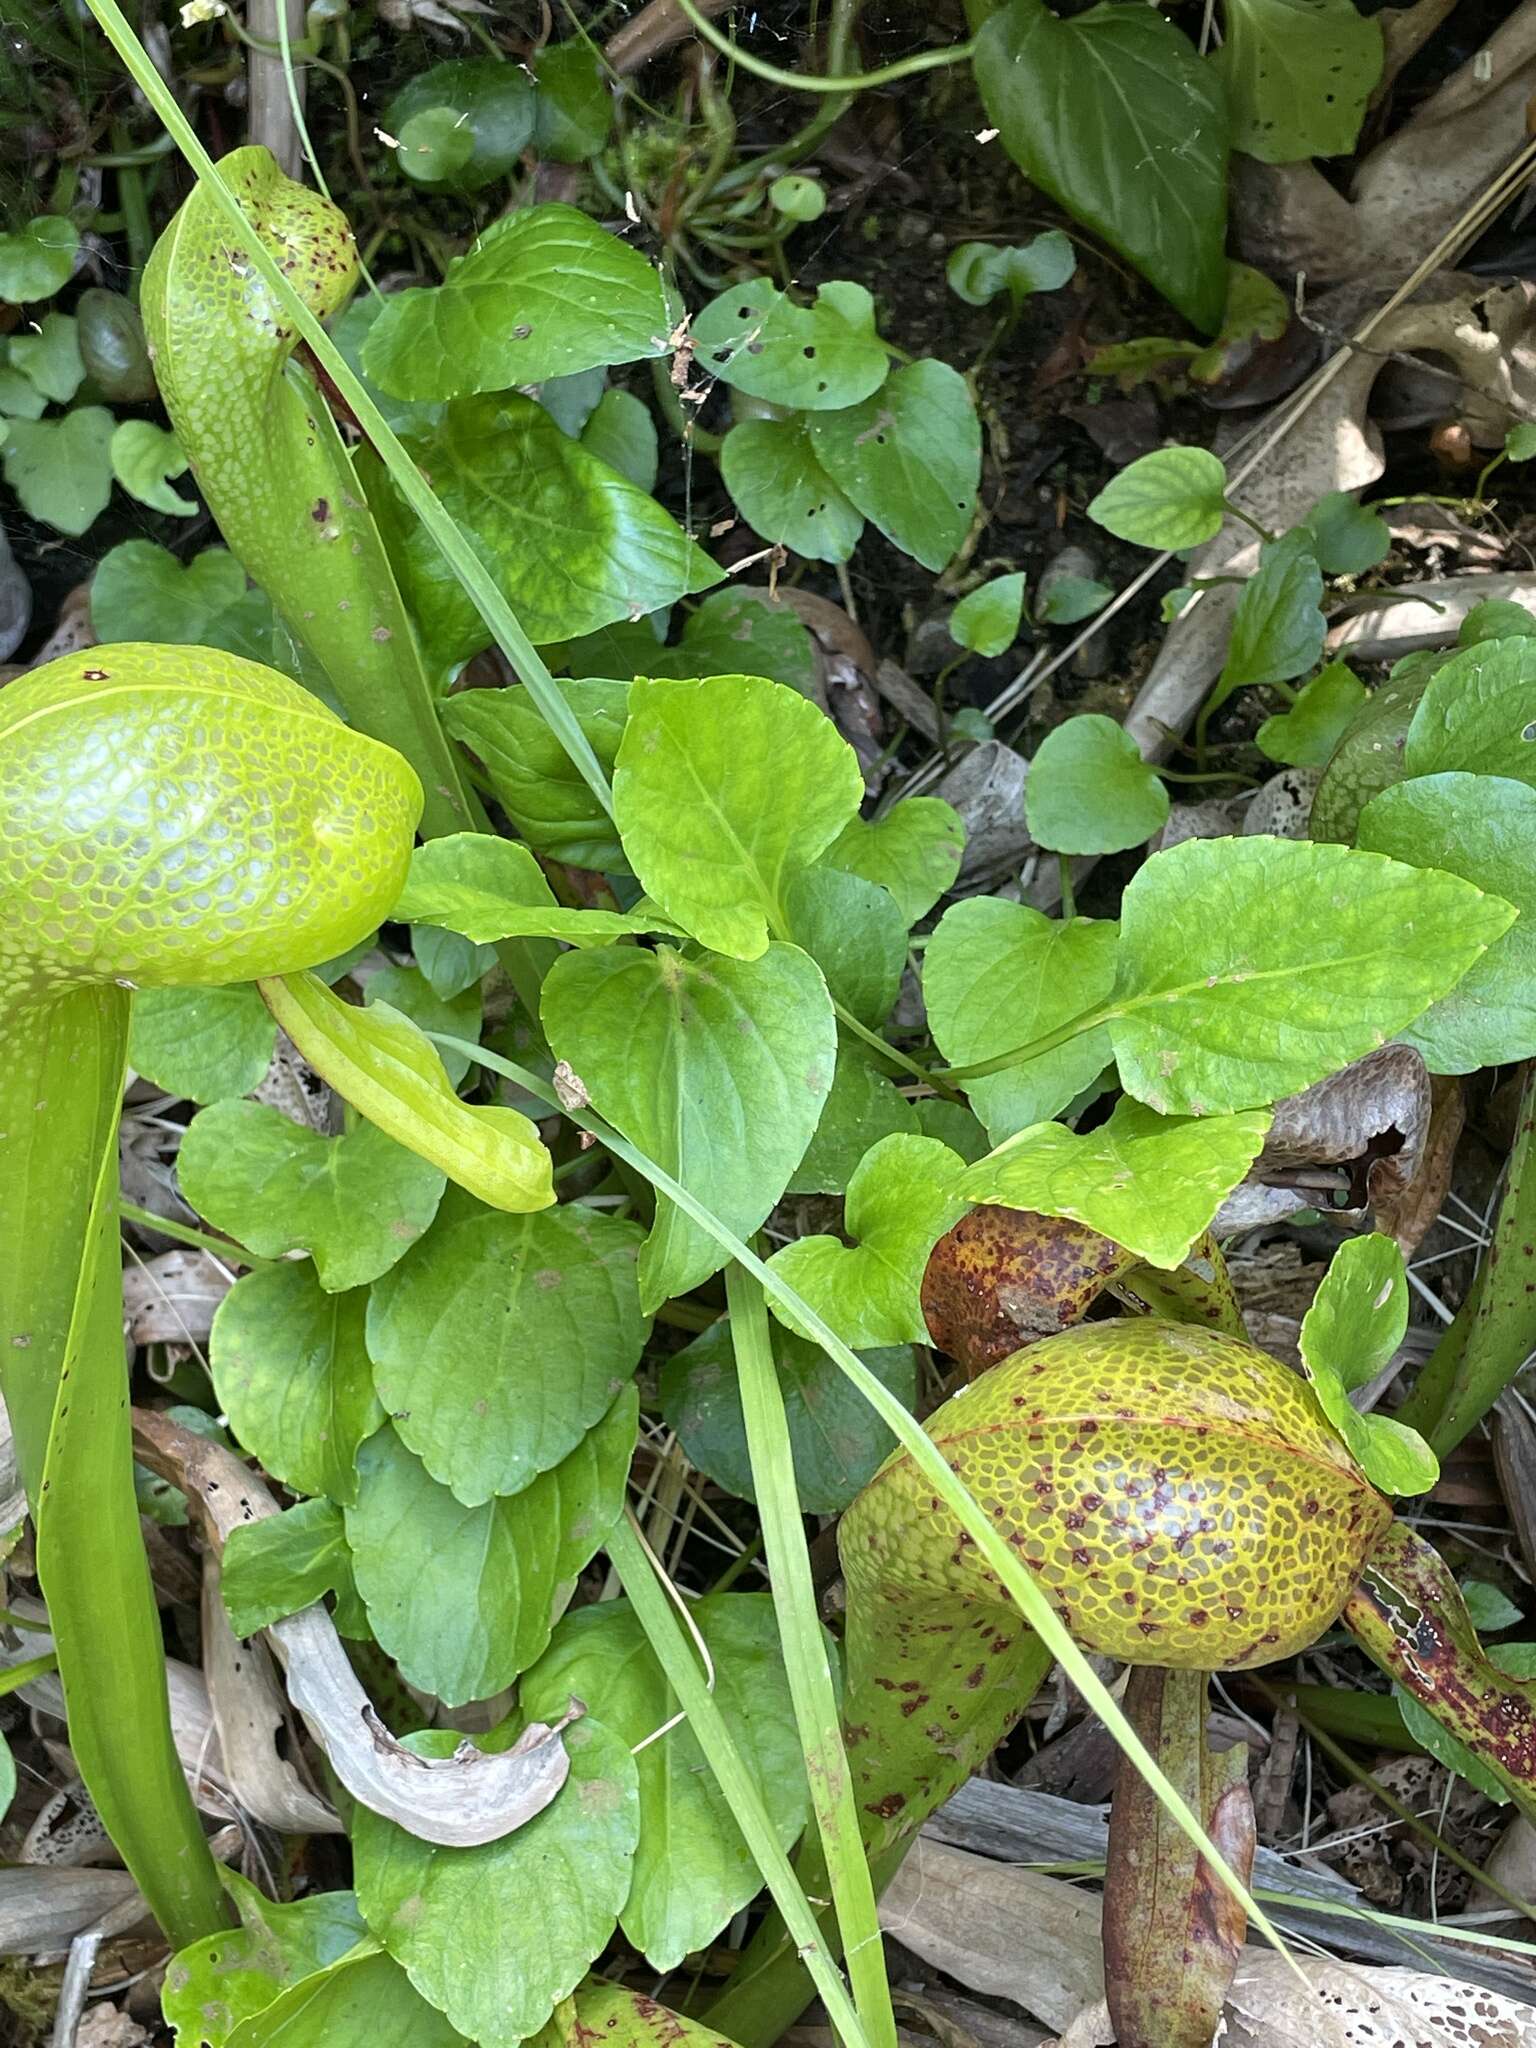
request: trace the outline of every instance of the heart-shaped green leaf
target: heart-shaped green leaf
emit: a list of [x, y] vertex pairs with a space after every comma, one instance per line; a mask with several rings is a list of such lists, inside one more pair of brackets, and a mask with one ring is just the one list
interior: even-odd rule
[[335, 1138], [290, 1122], [277, 1108], [246, 1101], [220, 1101], [201, 1110], [188, 1127], [178, 1158], [179, 1181], [188, 1200], [204, 1217], [262, 1258], [279, 1258], [296, 1249], [311, 1253], [320, 1286], [331, 1293], [363, 1286], [387, 1270], [430, 1225], [443, 1191], [444, 1174], [368, 1123]]
[[[430, 1845], [376, 1814], [358, 1808], [353, 1829], [357, 1894], [370, 1926], [421, 1993], [481, 2048], [514, 2048], [541, 2028], [558, 2002], [568, 1996], [606, 1945], [627, 1895], [641, 1818], [637, 1768], [627, 1742], [588, 1715], [565, 1731], [570, 1774], [551, 1804], [516, 1831], [482, 1847], [458, 1849]], [[448, 1757], [464, 1738], [454, 1730], [431, 1730], [409, 1738], [409, 1746], [423, 1756]]]
[[822, 865], [840, 868], [883, 886], [896, 900], [909, 927], [925, 916], [956, 879], [965, 844], [965, 826], [958, 813], [940, 798], [918, 797], [901, 800], [876, 821], [853, 817], [822, 857]]
[[734, 426], [726, 436], [720, 458], [722, 477], [739, 513], [754, 532], [810, 561], [847, 562], [863, 531], [865, 518], [824, 469], [812, 442], [805, 418], [747, 419]]
[[34, 420], [11, 418], [0, 445], [5, 480], [31, 516], [74, 538], [84, 534], [110, 500], [112, 482], [110, 451], [115, 422], [106, 407], [81, 406], [60, 417]]
[[375, 1637], [411, 1683], [453, 1705], [488, 1697], [510, 1684], [541, 1655], [582, 1571], [620, 1511], [638, 1424], [635, 1388], [626, 1386], [604, 1418], [567, 1457], [516, 1494], [467, 1509], [425, 1469], [388, 1425], [368, 1441], [359, 1454], [358, 1502], [345, 1510], [356, 1583]]
[[639, 1307], [634, 1264], [644, 1234], [638, 1226], [574, 1204], [519, 1218], [487, 1210], [463, 1196], [453, 1195], [429, 1235], [372, 1292], [366, 1327], [376, 1386], [401, 1438], [435, 1477], [469, 1507], [516, 1492], [566, 1457], [611, 1407], [614, 1397], [636, 1369], [648, 1327]]
[[285, 1988], [329, 1967], [367, 1935], [354, 1895], [348, 1891], [318, 1892], [288, 1904], [273, 1902], [233, 1871], [224, 1880], [242, 1920], [239, 1929], [224, 1928], [180, 1950], [169, 1963], [162, 1992], [162, 2010], [184, 2048], [222, 2048], [239, 2022], [269, 2007]]
[[900, 1133], [918, 1135], [924, 1131], [917, 1111], [888, 1078], [874, 1070], [860, 1049], [844, 1045], [838, 1049], [833, 1082], [810, 1145], [788, 1183], [787, 1193], [843, 1193], [866, 1152], [884, 1136]]
[[1102, 489], [1088, 507], [1089, 516], [1118, 538], [1140, 545], [1182, 553], [1215, 537], [1225, 518], [1226, 470], [1217, 456], [1195, 446], [1157, 449], [1131, 463]]
[[967, 1171], [959, 1186], [970, 1202], [997, 1204], [1080, 1221], [1161, 1269], [1177, 1268], [1259, 1152], [1272, 1119], [1267, 1111], [1203, 1118], [1163, 1118], [1126, 1096], [1104, 1124], [1082, 1135], [1052, 1122], [1025, 1130]]
[[648, 894], [670, 918], [708, 947], [749, 961], [764, 953], [771, 931], [785, 933], [785, 891], [792, 876], [817, 858], [858, 811], [864, 783], [855, 753], [820, 709], [792, 689], [747, 675], [695, 681], [639, 679], [630, 689], [629, 720], [618, 750], [614, 780], [615, 816], [629, 861]]
[[[545, 982], [541, 1016], [552, 1048], [574, 1070], [595, 1108], [739, 1234], [747, 1237], [764, 1222], [805, 1152], [831, 1085], [836, 1051], [836, 1023], [821, 973], [799, 948], [776, 944], [752, 962], [718, 957], [693, 960], [665, 945], [651, 952], [622, 948], [567, 954], [556, 962]], [[648, 1314], [671, 1295], [686, 1293], [720, 1268], [726, 1257], [712, 1237], [660, 1195], [655, 1224], [639, 1258], [641, 1305]]]
[[100, 641], [141, 641], [208, 646], [270, 664], [273, 656], [273, 616], [270, 602], [261, 591], [248, 587], [244, 570], [224, 548], [207, 548], [184, 565], [166, 549], [146, 540], [119, 543], [102, 559], [91, 584], [91, 619]]
[[974, 513], [980, 475], [981, 437], [975, 405], [965, 380], [948, 363], [924, 358], [895, 370], [877, 394], [839, 412], [811, 414], [807, 429], [819, 463], [846, 498], [899, 548], [933, 571], [941, 570], [964, 542]]
[[295, 1491], [350, 1502], [356, 1495], [355, 1452], [385, 1418], [375, 1393], [364, 1329], [367, 1296], [361, 1285], [343, 1293], [324, 1292], [314, 1269], [285, 1261], [242, 1277], [225, 1297], [214, 1318], [209, 1353], [216, 1395], [241, 1443], [272, 1476]]
[[1393, 1240], [1378, 1234], [1348, 1240], [1338, 1249], [1302, 1323], [1299, 1343], [1304, 1365], [1321, 1406], [1371, 1481], [1387, 1493], [1412, 1496], [1429, 1490], [1438, 1476], [1438, 1459], [1417, 1432], [1387, 1417], [1360, 1414], [1347, 1399], [1351, 1391], [1368, 1383], [1386, 1365], [1402, 1340], [1407, 1323], [1408, 1291], [1402, 1254]]
[[50, 311], [32, 331], [24, 329], [10, 338], [8, 356], [11, 366], [22, 373], [39, 393], [58, 404], [66, 404], [74, 397], [86, 373], [79, 345], [77, 323], [73, 317]]
[[[882, 1140], [866, 1156], [848, 1184], [844, 1225], [852, 1246], [823, 1235], [801, 1238], [774, 1254], [770, 1264], [850, 1346], [867, 1348], [928, 1341], [918, 1289], [932, 1247], [965, 1210], [957, 1188], [965, 1163], [938, 1140], [920, 1136], [893, 1135]], [[809, 1335], [777, 1301], [769, 1297], [774, 1313], [800, 1336]]]
[[1170, 809], [1166, 789], [1130, 734], [1116, 721], [1100, 714], [1083, 714], [1069, 718], [1047, 735], [1032, 759], [1025, 794], [1026, 821], [1032, 837], [1043, 847], [1066, 854], [1110, 853], [1140, 845], [1163, 827]]
[[875, 331], [873, 302], [864, 288], [845, 284], [823, 288], [812, 306], [802, 307], [761, 277], [723, 292], [694, 319], [692, 333], [700, 369], [744, 394], [805, 412], [849, 407], [868, 397], [885, 382], [890, 358]]
[[79, 243], [79, 231], [66, 215], [39, 215], [17, 230], [0, 235], [0, 298], [18, 306], [49, 298], [69, 281]]
[[193, 517], [199, 508], [196, 500], [185, 498], [171, 488], [170, 480], [184, 475], [190, 465], [175, 435], [145, 420], [124, 420], [115, 428], [110, 445], [111, 466], [115, 478], [132, 497], [157, 511], [177, 517]]
[[[522, 1710], [531, 1719], [556, 1722], [573, 1696], [584, 1701], [627, 1746], [638, 1745], [639, 1839], [627, 1899], [619, 1916], [624, 1934], [658, 1971], [674, 1970], [685, 1956], [703, 1950], [756, 1894], [762, 1881], [687, 1720], [647, 1742], [678, 1713], [677, 1701], [627, 1601], [585, 1607], [562, 1620], [546, 1654], [519, 1687]], [[689, 1617], [708, 1645], [715, 1700], [755, 1782], [782, 1846], [789, 1849], [805, 1825], [810, 1800], [770, 1595], [726, 1593], [692, 1603]]]

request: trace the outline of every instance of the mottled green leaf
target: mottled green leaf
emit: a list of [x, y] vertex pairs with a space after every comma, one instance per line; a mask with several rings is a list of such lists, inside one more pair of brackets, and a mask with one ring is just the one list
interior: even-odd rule
[[319, 1892], [287, 1905], [273, 1902], [236, 1873], [225, 1872], [224, 1881], [240, 1914], [241, 1926], [219, 1931], [179, 1951], [169, 1963], [161, 1996], [165, 2019], [176, 2028], [178, 2048], [223, 2048], [237, 2024], [267, 2008], [285, 1988], [326, 1969], [367, 1935], [352, 1892]]
[[1122, 1097], [1107, 1122], [1084, 1134], [1050, 1122], [1034, 1125], [970, 1168], [959, 1184], [969, 1201], [998, 1204], [1082, 1222], [1161, 1269], [1178, 1267], [1259, 1152], [1272, 1119], [1266, 1111], [1201, 1118], [1164, 1118], [1128, 1097]]

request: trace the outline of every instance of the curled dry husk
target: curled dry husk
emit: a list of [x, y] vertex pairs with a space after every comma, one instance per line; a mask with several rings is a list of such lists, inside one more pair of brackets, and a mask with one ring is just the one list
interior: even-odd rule
[[[405, 1749], [385, 1727], [353, 1671], [333, 1622], [325, 1609], [317, 1604], [271, 1626], [265, 1635], [285, 1671], [289, 1697], [343, 1785], [361, 1804], [397, 1822], [417, 1837], [441, 1846], [471, 1847], [502, 1838], [548, 1806], [565, 1780], [569, 1766], [559, 1727], [531, 1724], [511, 1750], [488, 1754], [465, 1741], [450, 1759], [428, 1761]], [[268, 1490], [229, 1449], [182, 1429], [159, 1413], [134, 1411], [134, 1449], [140, 1460], [186, 1493], [216, 1554], [233, 1528], [279, 1511]]]
[[[1308, 1089], [1278, 1102], [1263, 1148], [1244, 1181], [1225, 1199], [1213, 1222], [1213, 1232], [1223, 1235], [1277, 1221], [1304, 1208], [1316, 1207], [1354, 1217], [1365, 1211], [1408, 1215], [1404, 1199], [1425, 1165], [1433, 1107], [1433, 1090], [1423, 1060], [1412, 1047], [1386, 1045]], [[1343, 1204], [1331, 1203], [1328, 1189], [1319, 1185], [1334, 1169]]]

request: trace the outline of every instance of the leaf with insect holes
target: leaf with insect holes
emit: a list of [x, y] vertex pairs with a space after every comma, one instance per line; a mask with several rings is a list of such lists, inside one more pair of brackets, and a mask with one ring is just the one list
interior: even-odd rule
[[967, 1171], [959, 1185], [969, 1202], [998, 1204], [1082, 1222], [1160, 1269], [1177, 1268], [1257, 1156], [1272, 1119], [1266, 1110], [1203, 1118], [1165, 1118], [1124, 1096], [1106, 1123], [1082, 1134], [1052, 1122], [1029, 1127]]
[[[572, 1612], [561, 1621], [543, 1658], [520, 1685], [521, 1710], [531, 1719], [555, 1723], [573, 1696], [591, 1703], [614, 1733], [637, 1753], [640, 1829], [629, 1890], [619, 1918], [623, 1933], [656, 1970], [667, 1971], [708, 1946], [760, 1889], [762, 1880], [686, 1718], [669, 1728], [679, 1704], [627, 1600], [609, 1600]], [[782, 1847], [790, 1849], [808, 1819], [809, 1794], [770, 1594], [727, 1592], [690, 1603], [690, 1620], [708, 1647], [714, 1700], [739, 1748]]]
[[1017, 638], [1022, 618], [1026, 579], [1021, 572], [992, 579], [963, 597], [949, 616], [949, 633], [957, 645], [989, 659], [1004, 653]]
[[1100, 714], [1080, 714], [1064, 721], [1045, 737], [1031, 761], [1025, 792], [1025, 817], [1031, 837], [1044, 848], [1067, 854], [1112, 853], [1143, 844], [1166, 823], [1170, 806], [1166, 789], [1130, 734], [1116, 721]]
[[1148, 859], [1123, 894], [1116, 988], [1106, 1007], [1111, 1040], [1126, 1090], [1161, 1113], [1207, 1115], [1266, 1105], [1311, 1085], [1394, 1036], [1450, 990], [1515, 919], [1512, 905], [1457, 878], [1342, 847], [1256, 836], [1185, 843]]
[[1369, 697], [1365, 687], [1343, 662], [1329, 664], [1306, 683], [1287, 710], [1266, 719], [1256, 735], [1258, 747], [1269, 759], [1286, 765], [1321, 768], [1327, 764], [1345, 730]]
[[784, 933], [786, 887], [795, 875], [818, 858], [858, 812], [864, 786], [857, 755], [822, 711], [790, 688], [739, 674], [700, 681], [637, 679], [630, 692], [628, 722], [617, 754], [613, 789], [615, 818], [632, 868], [650, 897], [687, 932], [715, 951], [750, 961], [765, 952], [771, 929]]
[[873, 299], [861, 286], [844, 283], [823, 286], [810, 307], [797, 304], [764, 277], [723, 291], [694, 318], [691, 332], [698, 368], [746, 395], [809, 413], [853, 406], [881, 387], [891, 361], [875, 330]]
[[363, 1286], [387, 1270], [432, 1223], [445, 1183], [444, 1173], [366, 1121], [333, 1138], [294, 1123], [273, 1106], [247, 1101], [219, 1101], [201, 1110], [188, 1127], [178, 1157], [178, 1174], [185, 1197], [204, 1218], [263, 1258], [278, 1259], [297, 1249], [310, 1252], [321, 1288], [333, 1293]]
[[1404, 1337], [1408, 1312], [1408, 1289], [1402, 1253], [1391, 1239], [1377, 1233], [1347, 1240], [1335, 1254], [1302, 1323], [1299, 1346], [1306, 1371], [1321, 1407], [1373, 1484], [1393, 1495], [1415, 1495], [1429, 1490], [1438, 1476], [1438, 1460], [1418, 1433], [1387, 1417], [1360, 1414], [1349, 1401], [1349, 1393], [1367, 1384], [1386, 1366]]
[[1384, 48], [1380, 23], [1359, 13], [1351, 0], [1227, 0], [1222, 44], [1209, 59], [1225, 86], [1231, 118], [1233, 147], [1268, 164], [1289, 164], [1310, 158], [1342, 156], [1354, 149], [1365, 110], [1381, 74]]
[[[1018, 1049], [1105, 1003], [1114, 982], [1117, 927], [1112, 921], [1050, 919], [1030, 906], [978, 896], [947, 909], [924, 954], [923, 986], [930, 1029], [947, 1062], [959, 1068], [981, 1063]], [[1058, 1113], [1093, 1082], [1113, 1060], [1107, 1030], [1101, 1025], [1032, 1060], [961, 1084], [994, 1143]]]
[[[290, 1903], [275, 1903], [232, 1870], [222, 1880], [241, 1919], [238, 1929], [223, 1927], [178, 1951], [168, 1965], [161, 1997], [162, 2009], [183, 2048], [224, 2048], [232, 2031], [270, 2006], [285, 1989], [324, 1971], [367, 1938], [367, 1930], [351, 1891], [321, 1891]], [[429, 2047], [440, 2048], [441, 2035]]]
[[619, 364], [666, 354], [681, 309], [655, 266], [573, 206], [544, 203], [505, 214], [478, 235], [466, 253], [450, 263], [442, 286], [405, 290], [387, 297], [363, 344], [366, 373], [396, 398], [449, 399], [476, 392], [501, 392], [603, 365]]
[[1226, 470], [1218, 457], [1198, 447], [1178, 447], [1155, 450], [1131, 463], [1100, 491], [1088, 507], [1088, 516], [1118, 538], [1138, 545], [1181, 553], [1214, 538], [1225, 518]]
[[[420, 1840], [392, 1821], [358, 1807], [353, 1822], [355, 1884], [368, 1924], [415, 1985], [479, 2048], [513, 2048], [536, 2033], [606, 1947], [629, 1892], [640, 1826], [639, 1773], [628, 1742], [589, 1713], [564, 1731], [570, 1774], [549, 1805], [513, 1832], [476, 1848], [444, 1848]], [[446, 1758], [466, 1739], [453, 1729], [434, 1729], [405, 1739], [417, 1755]]]
[[[965, 1205], [955, 1191], [965, 1163], [939, 1141], [927, 1137], [893, 1135], [871, 1149], [848, 1184], [844, 1227], [852, 1246], [826, 1234], [798, 1239], [775, 1253], [769, 1263], [850, 1346], [865, 1348], [928, 1341], [918, 1289], [933, 1245], [963, 1214]], [[772, 1312], [799, 1336], [810, 1335], [789, 1310], [770, 1297]]]
[[803, 419], [784, 420], [745, 420], [733, 427], [725, 438], [720, 457], [722, 477], [742, 519], [764, 540], [785, 546], [809, 561], [847, 562], [863, 531], [864, 517], [833, 481], [819, 461]]
[[[740, 1236], [748, 1236], [766, 1220], [805, 1153], [831, 1085], [836, 1051], [836, 1020], [821, 972], [798, 947], [776, 943], [754, 961], [713, 955], [693, 960], [668, 945], [649, 951], [622, 947], [565, 954], [545, 980], [541, 1015], [550, 1045], [580, 1078], [595, 1109]], [[684, 1295], [722, 1267], [728, 1256], [708, 1233], [668, 1199], [657, 1195], [655, 1223], [639, 1259], [641, 1304], [648, 1314], [672, 1295]]]
[[941, 570], [963, 543], [975, 512], [981, 460], [980, 425], [968, 384], [949, 364], [925, 358], [896, 369], [876, 396], [837, 412], [811, 414], [807, 429], [819, 463], [854, 506], [896, 546], [933, 571]]
[[239, 1278], [215, 1314], [208, 1351], [214, 1388], [240, 1442], [275, 1479], [296, 1492], [327, 1495], [343, 1504], [356, 1498], [356, 1450], [384, 1421], [365, 1339], [366, 1289], [326, 1293], [309, 1265], [284, 1261]]

